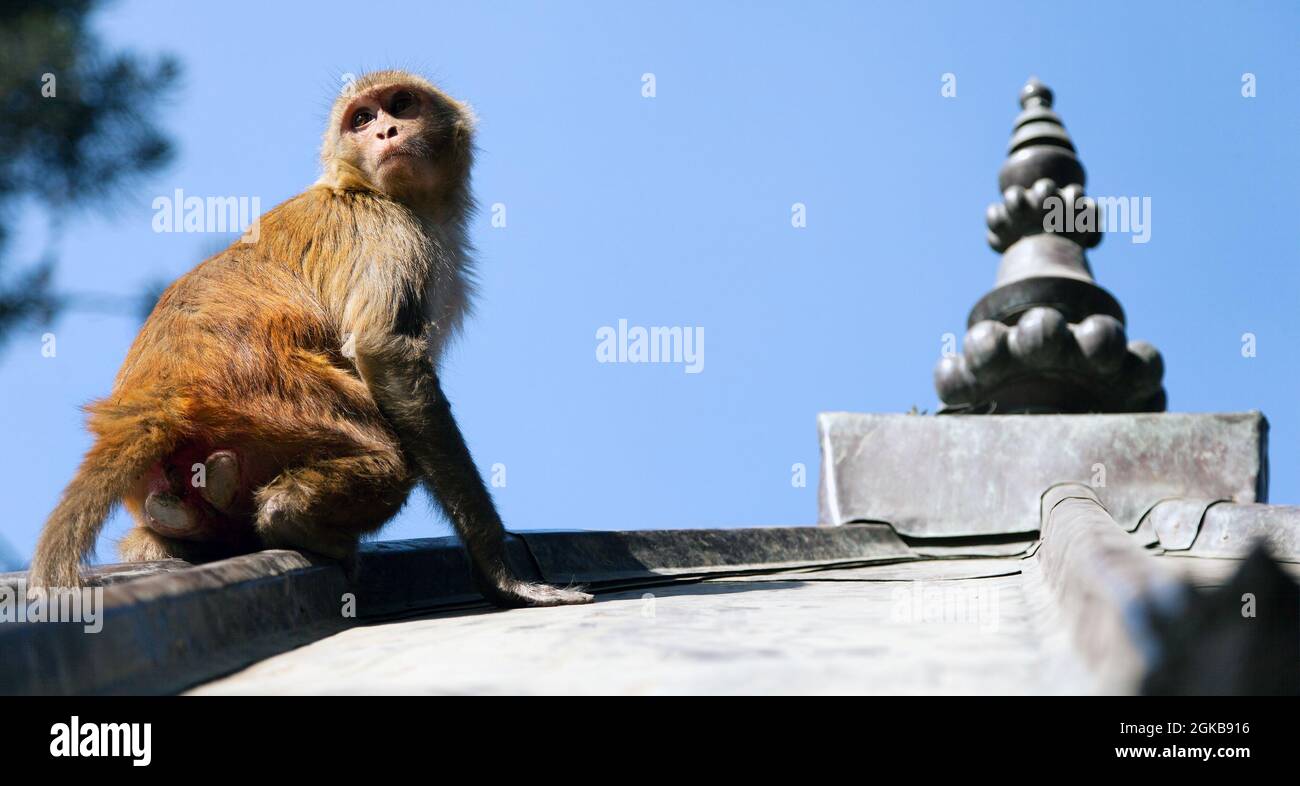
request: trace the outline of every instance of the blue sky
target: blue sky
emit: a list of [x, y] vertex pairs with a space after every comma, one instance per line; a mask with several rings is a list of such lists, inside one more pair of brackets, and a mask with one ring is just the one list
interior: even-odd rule
[[[707, 527], [813, 523], [817, 516], [815, 414], [829, 409], [895, 413], [937, 404], [930, 377], [945, 333], [962, 334], [969, 308], [992, 285], [998, 258], [984, 245], [983, 208], [993, 200], [1020, 87], [1031, 73], [1048, 83], [1089, 174], [1089, 194], [1151, 197], [1151, 241], [1141, 245], [1110, 236], [1090, 256], [1096, 277], [1126, 306], [1130, 337], [1150, 340], [1163, 352], [1172, 411], [1263, 410], [1271, 421], [1272, 501], [1300, 503], [1296, 349], [1300, 344], [1296, 173], [1300, 171], [1300, 17], [1296, 4], [983, 3], [384, 3], [365, 21], [357, 4], [118, 2], [96, 18], [109, 44], [177, 54], [186, 72], [174, 101], [150, 108], [179, 146], [176, 161], [105, 211], [61, 216], [59, 285], [74, 291], [136, 293], [145, 280], [179, 275], [226, 242], [214, 235], [153, 233], [151, 202], [161, 194], [258, 196], [265, 210], [314, 181], [321, 125], [341, 74], [394, 65], [419, 70], [474, 106], [481, 120], [475, 190], [484, 209], [473, 228], [482, 279], [477, 314], [446, 364], [444, 382], [481, 468], [505, 464], [507, 485], [494, 491], [508, 526], [515, 529]], [[0, 358], [0, 429], [9, 448], [0, 454], [7, 510], [0, 532], [25, 556], [88, 443], [77, 406], [105, 394], [139, 324], [127, 317], [78, 313], [56, 324], [57, 357], [42, 358], [39, 327], [13, 337]], [[624, 318], [632, 325], [703, 327], [704, 367], [596, 363], [596, 332]], [[417, 499], [383, 533], [388, 539], [446, 533], [447, 526]], [[14, 262], [44, 247], [45, 223], [29, 214], [10, 250]], [[118, 514], [100, 541], [103, 559], [128, 522]], [[794, 202], [807, 204], [807, 228], [790, 226]], [[492, 203], [506, 205], [507, 227], [491, 227]], [[792, 486], [791, 465], [808, 466], [808, 486]], [[957, 76], [957, 97], [940, 96], [944, 73]], [[1245, 72], [1256, 74], [1257, 97], [1240, 95]], [[655, 74], [656, 97], [642, 97], [642, 73]], [[1257, 335], [1257, 356], [1241, 356], [1246, 331]]]

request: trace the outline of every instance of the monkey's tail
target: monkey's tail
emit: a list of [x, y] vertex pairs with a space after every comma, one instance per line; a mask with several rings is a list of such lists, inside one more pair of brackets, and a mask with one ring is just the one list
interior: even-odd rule
[[103, 524], [114, 508], [131, 489], [140, 476], [156, 462], [166, 457], [176, 445], [178, 430], [174, 420], [156, 412], [147, 415], [130, 412], [105, 402], [91, 408], [91, 430], [98, 434], [97, 440], [87, 453], [78, 471], [66, 488], [59, 503], [49, 517], [37, 544], [29, 575], [29, 584], [34, 587], [80, 587], [79, 566], [91, 553]]

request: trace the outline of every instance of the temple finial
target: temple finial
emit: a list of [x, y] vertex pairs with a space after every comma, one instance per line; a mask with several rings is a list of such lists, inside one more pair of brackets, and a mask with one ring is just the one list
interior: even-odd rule
[[1051, 109], [1053, 101], [1053, 92], [1035, 76], [1031, 76], [1020, 92], [1020, 106], [1026, 109], [1033, 105]]
[[1127, 342], [1123, 309], [1111, 294], [1095, 283], [1085, 252], [1101, 241], [1103, 216], [1095, 201], [1083, 194], [1087, 176], [1062, 121], [1052, 109], [1053, 91], [1032, 76], [1020, 92], [1021, 114], [1017, 117], [1006, 161], [998, 173], [1003, 199], [987, 208], [988, 242], [1002, 257], [994, 289], [977, 302], [969, 315], [963, 355], [942, 358], [935, 371], [935, 385], [947, 411], [994, 411], [1002, 413], [1162, 411], [1165, 407], [1162, 359], [1148, 342]]

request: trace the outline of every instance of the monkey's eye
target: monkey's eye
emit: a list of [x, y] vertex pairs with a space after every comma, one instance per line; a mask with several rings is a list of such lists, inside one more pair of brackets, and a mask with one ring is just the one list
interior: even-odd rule
[[374, 114], [365, 108], [357, 111], [353, 116], [351, 122], [352, 129], [358, 129], [366, 125], [374, 119]]
[[395, 94], [392, 100], [390, 108], [390, 113], [394, 115], [399, 115], [415, 104], [415, 98], [410, 92], [402, 91]]

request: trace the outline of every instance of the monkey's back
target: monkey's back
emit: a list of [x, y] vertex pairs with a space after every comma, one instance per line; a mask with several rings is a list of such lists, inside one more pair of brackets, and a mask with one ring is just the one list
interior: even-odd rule
[[131, 347], [116, 380], [110, 401], [124, 401], [132, 396], [218, 398], [226, 401], [293, 393], [298, 384], [288, 376], [285, 359], [309, 359], [341, 370], [347, 364], [339, 353], [339, 332], [308, 288], [288, 265], [269, 263], [258, 255], [256, 247], [237, 243], [179, 278], [164, 292]]
[[[165, 291], [131, 347], [110, 396], [90, 406], [90, 428], [98, 437], [117, 429], [165, 429], [173, 435], [171, 451], [140, 480], [124, 501], [138, 518], [145, 495], [165, 476], [186, 476], [193, 462], [215, 449], [233, 449], [242, 456], [245, 491], [253, 490], [307, 456], [321, 456], [354, 444], [358, 433], [370, 433], [395, 440], [367, 389], [340, 350], [340, 331], [291, 264], [267, 259], [257, 245], [237, 243], [181, 277]], [[251, 498], [242, 507], [251, 510]]]

